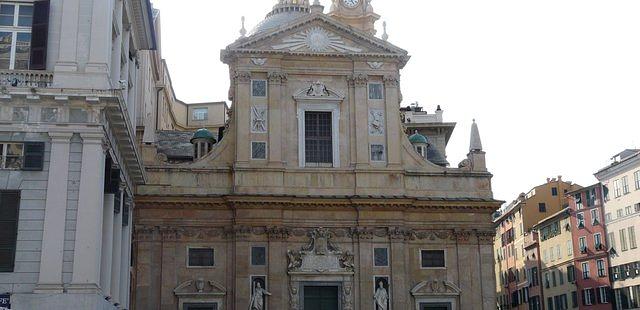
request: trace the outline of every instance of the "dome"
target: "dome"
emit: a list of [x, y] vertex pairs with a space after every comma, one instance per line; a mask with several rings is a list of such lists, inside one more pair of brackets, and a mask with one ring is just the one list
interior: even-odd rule
[[427, 138], [416, 131], [414, 134], [409, 137], [409, 142], [410, 140], [411, 144], [428, 144], [428, 140]]
[[271, 12], [267, 15], [265, 19], [256, 26], [249, 34], [249, 36], [259, 33], [275, 29], [283, 25], [289, 24], [293, 21], [303, 16], [310, 14], [309, 0], [279, 0], [278, 4], [276, 4]]
[[194, 134], [190, 141], [193, 145], [195, 139], [204, 139], [209, 140], [209, 142], [213, 143], [217, 142], [213, 135], [208, 129], [204, 128], [201, 129], [198, 129]]

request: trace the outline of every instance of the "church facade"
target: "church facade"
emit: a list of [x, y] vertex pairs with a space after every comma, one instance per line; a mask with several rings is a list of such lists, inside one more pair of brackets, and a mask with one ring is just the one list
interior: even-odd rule
[[229, 66], [231, 85], [228, 96], [232, 104], [226, 129], [218, 136], [198, 130], [192, 141], [207, 141], [192, 162], [169, 161], [154, 142], [142, 145], [147, 183], [137, 188], [134, 213], [132, 309], [204, 309], [337, 310], [372, 309], [377, 310], [496, 309], [491, 213], [502, 203], [494, 199], [477, 125], [473, 126], [468, 158], [452, 169], [444, 158], [444, 141], [438, 149], [415, 123], [409, 131], [401, 114], [400, 70], [409, 62], [408, 53], [375, 35], [374, 24], [379, 17], [367, 0], [335, 0], [328, 14], [320, 4], [301, 0], [279, 0], [264, 21], [221, 52], [221, 60]]

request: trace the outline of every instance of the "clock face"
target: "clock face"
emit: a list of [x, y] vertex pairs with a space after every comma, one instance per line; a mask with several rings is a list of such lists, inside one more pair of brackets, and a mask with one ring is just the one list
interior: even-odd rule
[[343, 0], [344, 5], [349, 8], [355, 8], [360, 2], [360, 0]]

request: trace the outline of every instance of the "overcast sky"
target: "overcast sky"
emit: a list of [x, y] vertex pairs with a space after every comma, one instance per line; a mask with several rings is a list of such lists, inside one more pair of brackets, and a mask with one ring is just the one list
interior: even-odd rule
[[[609, 163], [609, 157], [626, 148], [640, 147], [640, 0], [481, 0], [410, 0], [373, 0], [372, 5], [382, 17], [377, 26], [381, 29], [383, 20], [388, 22], [389, 42], [409, 51], [412, 59], [402, 72], [403, 107], [416, 100], [431, 113], [439, 104], [445, 110], [444, 120], [459, 123], [447, 149], [448, 159], [454, 167], [467, 155], [471, 119], [477, 119], [490, 170], [494, 175], [493, 187], [496, 199], [511, 201], [520, 193], [559, 175], [582, 185], [596, 183], [593, 173]], [[270, 10], [277, 0], [152, 0], [155, 7], [161, 10], [163, 57], [167, 60], [178, 97], [187, 102], [226, 101], [229, 84], [228, 68], [220, 62], [220, 51], [239, 37], [241, 16], [246, 16], [247, 30], [251, 30]], [[331, 0], [322, 0], [327, 13]]]

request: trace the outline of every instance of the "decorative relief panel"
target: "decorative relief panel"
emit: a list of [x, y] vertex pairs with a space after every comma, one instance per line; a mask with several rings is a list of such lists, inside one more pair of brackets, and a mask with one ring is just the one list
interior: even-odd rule
[[369, 134], [375, 136], [380, 136], [384, 135], [385, 127], [384, 110], [380, 109], [369, 109]]
[[299, 251], [288, 250], [287, 254], [288, 258], [288, 272], [316, 272], [320, 273], [333, 272], [354, 272], [354, 255], [349, 251], [344, 251], [335, 246], [331, 241], [332, 233], [326, 229], [321, 228], [313, 230], [309, 233], [310, 239], [309, 244], [305, 246]]
[[268, 114], [268, 108], [265, 106], [258, 106], [254, 105], [251, 109], [251, 133], [266, 133], [268, 126], [267, 120]]
[[272, 46], [273, 49], [278, 50], [301, 51], [307, 50], [313, 52], [327, 52], [334, 51], [342, 53], [351, 52], [362, 52], [362, 49], [346, 45], [342, 38], [320, 27], [312, 27], [289, 37], [285, 39], [283, 39], [282, 44]]

